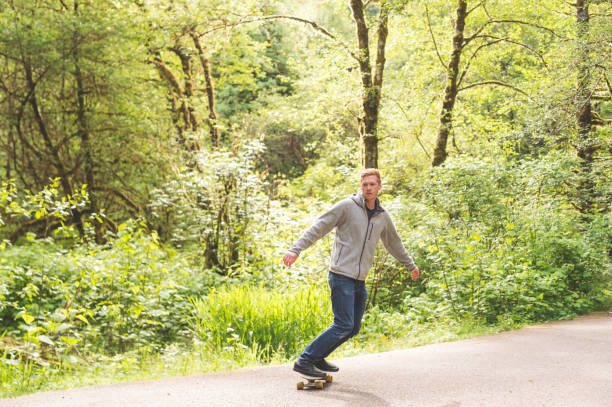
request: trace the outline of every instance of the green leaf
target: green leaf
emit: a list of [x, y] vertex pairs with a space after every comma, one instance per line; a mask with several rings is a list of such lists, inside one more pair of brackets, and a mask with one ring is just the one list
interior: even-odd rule
[[61, 357], [61, 359], [73, 365], [77, 363], [78, 361], [76, 357], [72, 355], [67, 355], [63, 354], [59, 356]]
[[62, 336], [61, 339], [64, 343], [70, 346], [74, 345], [80, 342], [80, 339], [69, 337]]
[[89, 325], [89, 322], [85, 316], [78, 314], [80, 315], [76, 315], [76, 318], [84, 322]]
[[55, 328], [55, 332], [59, 333], [67, 330], [71, 328], [73, 326], [70, 324], [66, 323], [62, 323]]
[[44, 335], [40, 335], [36, 338], [41, 342], [42, 342], [51, 346], [54, 346], [55, 344], [48, 336]]
[[33, 322], [35, 318], [32, 316], [26, 313], [25, 313], [21, 316], [22, 318], [26, 324], [29, 324]]

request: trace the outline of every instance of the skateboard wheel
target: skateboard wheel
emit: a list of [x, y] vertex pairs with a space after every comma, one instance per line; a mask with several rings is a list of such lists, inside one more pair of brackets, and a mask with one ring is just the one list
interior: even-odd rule
[[324, 387], [324, 383], [322, 382], [316, 382], [316, 388], [321, 389], [325, 388]]
[[333, 379], [333, 378], [331, 375], [327, 375], [325, 379], [326, 382], [328, 383], [332, 383]]
[[297, 390], [300, 390], [304, 389], [304, 383], [302, 382], [298, 382], [297, 385]]

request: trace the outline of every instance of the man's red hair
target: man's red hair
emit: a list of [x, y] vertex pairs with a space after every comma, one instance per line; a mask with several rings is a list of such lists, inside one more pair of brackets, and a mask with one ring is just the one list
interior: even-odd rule
[[364, 170], [363, 170], [361, 174], [361, 180], [362, 182], [364, 178], [368, 176], [376, 176], [378, 179], [379, 184], [382, 184], [381, 178], [381, 174], [379, 170], [375, 168], [369, 168]]

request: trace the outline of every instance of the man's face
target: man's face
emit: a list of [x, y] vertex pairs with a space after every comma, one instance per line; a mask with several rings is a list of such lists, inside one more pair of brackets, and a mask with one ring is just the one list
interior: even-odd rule
[[379, 181], [377, 176], [373, 175], [364, 177], [361, 181], [361, 190], [363, 195], [365, 199], [369, 201], [375, 199], [377, 196], [379, 191], [381, 190], [382, 186]]

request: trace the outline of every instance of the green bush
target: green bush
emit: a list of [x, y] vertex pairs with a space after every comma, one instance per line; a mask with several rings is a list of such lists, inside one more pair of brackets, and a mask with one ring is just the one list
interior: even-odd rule
[[52, 243], [37, 241], [25, 246], [15, 246], [0, 252], [0, 319], [8, 337], [23, 342], [33, 341], [38, 346], [42, 340], [51, 352], [79, 354], [85, 351], [112, 354], [143, 346], [155, 349], [169, 342], [184, 340], [187, 335], [187, 317], [190, 311], [189, 297], [204, 292], [207, 286], [215, 283], [214, 279], [207, 273], [196, 273], [184, 267], [183, 263], [160, 248], [155, 235], [148, 234], [139, 226], [122, 225], [115, 239], [105, 246], [78, 246], [69, 250], [60, 248]]
[[256, 156], [262, 152], [262, 146], [256, 142], [242, 146], [238, 151], [198, 151], [192, 158], [195, 164], [185, 169], [162, 187], [153, 191], [153, 198], [150, 204], [152, 220], [163, 241], [169, 240], [174, 242], [177, 247], [200, 247], [204, 268], [214, 269], [222, 275], [238, 274], [236, 270], [249, 261], [250, 255], [255, 250], [256, 244], [252, 239], [251, 228], [263, 211], [265, 197], [262, 193], [263, 185], [261, 180], [254, 170]]
[[[84, 186], [72, 196], [62, 195], [59, 187], [60, 178], [51, 179], [49, 184], [39, 192], [34, 193], [30, 191], [18, 189], [14, 181], [10, 180], [3, 182], [0, 186], [0, 239], [4, 239], [0, 243], [0, 247], [5, 248], [10, 239], [15, 240], [23, 235], [25, 231], [36, 231], [36, 233], [31, 232], [26, 234], [26, 241], [32, 239], [37, 235], [47, 237], [53, 230], [55, 238], [65, 238], [69, 244], [74, 241], [72, 227], [64, 224], [76, 211], [82, 211], [89, 202], [88, 192]], [[93, 214], [87, 219], [83, 219], [85, 229], [91, 229], [91, 220], [99, 218], [99, 214]]]
[[443, 314], [451, 314], [458, 318], [473, 317], [495, 322], [509, 316], [518, 321], [537, 321], [570, 316], [598, 308], [606, 299], [606, 288], [610, 283], [610, 231], [605, 222], [606, 215], [593, 215], [590, 222], [586, 223], [580, 213], [571, 206], [570, 198], [562, 192], [574, 182], [577, 162], [570, 157], [554, 156], [536, 161], [509, 162], [488, 160], [451, 161], [441, 168], [435, 169], [423, 195], [426, 206], [413, 205], [404, 209], [408, 216], [421, 222], [416, 226], [418, 239], [410, 248], [424, 272], [427, 303], [438, 304], [430, 314], [424, 313], [418, 299], [406, 297], [405, 310], [417, 309], [416, 314], [429, 318]]

